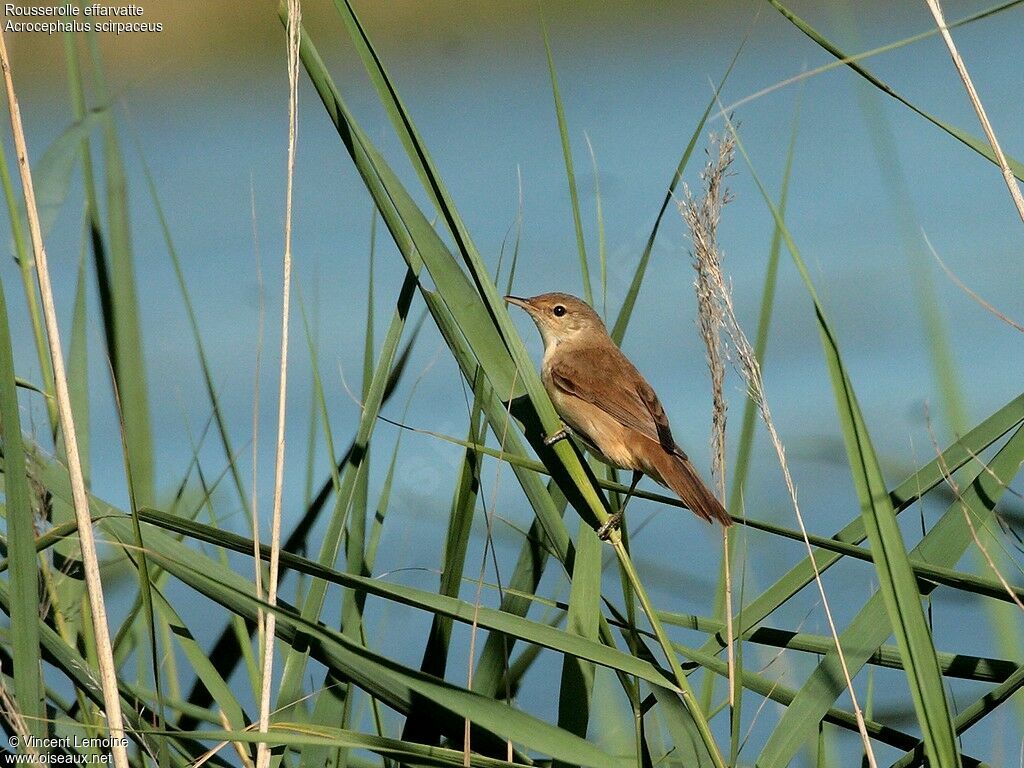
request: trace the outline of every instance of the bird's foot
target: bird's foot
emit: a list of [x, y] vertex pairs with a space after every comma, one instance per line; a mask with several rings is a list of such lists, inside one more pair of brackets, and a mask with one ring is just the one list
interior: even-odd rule
[[610, 516], [606, 522], [597, 530], [597, 535], [601, 541], [607, 541], [611, 538], [611, 533], [619, 528], [621, 524], [623, 516], [621, 511]]
[[543, 442], [545, 446], [551, 446], [560, 441], [568, 438], [572, 433], [571, 429], [567, 426], [563, 426], [560, 430], [544, 438]]

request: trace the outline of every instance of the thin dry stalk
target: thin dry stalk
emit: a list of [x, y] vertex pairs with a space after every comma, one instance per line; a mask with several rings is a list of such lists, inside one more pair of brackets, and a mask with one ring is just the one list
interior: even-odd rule
[[[713, 400], [712, 427], [712, 462], [719, 498], [726, 503], [726, 436], [727, 402], [723, 391], [728, 349], [724, 341], [725, 321], [715, 286], [724, 280], [721, 274], [721, 256], [717, 241], [717, 230], [723, 207], [733, 199], [724, 184], [734, 156], [735, 145], [729, 136], [720, 141], [713, 136], [709, 155], [716, 149], [700, 176], [706, 191], [699, 201], [694, 198], [689, 188], [684, 185], [684, 199], [680, 204], [680, 209], [689, 229], [693, 246], [692, 263], [696, 273], [694, 284], [698, 307], [698, 324], [706, 349], [706, 358], [711, 377]], [[729, 694], [729, 706], [735, 706], [735, 658], [732, 621], [732, 589], [728, 529], [723, 527], [723, 563], [725, 578], [725, 610], [727, 629], [727, 650]]]
[[[239, 741], [232, 741], [232, 745], [242, 764], [243, 768], [254, 768], [254, 764], [251, 759], [249, 751], [244, 743]], [[222, 726], [225, 731], [229, 731], [233, 729], [231, 724], [223, 710], [218, 710], [218, 715]]]
[[[757, 406], [773, 445], [804, 541], [825, 614], [836, 649], [870, 768], [878, 768], [840, 640], [797, 498], [797, 492], [786, 461], [784, 447], [775, 427], [766, 396], [760, 367], [753, 349], [735, 315], [730, 286], [722, 274], [719, 251], [715, 247], [703, 255], [710, 262], [702, 268], [708, 277], [717, 307], [716, 312], [720, 313], [734, 353], [733, 362], [746, 381], [750, 396]], [[727, 115], [730, 132], [728, 137], [720, 140], [720, 155], [727, 143], [734, 148], [735, 144], [734, 128]]]
[[[275, 458], [275, 479], [273, 504], [267, 601], [271, 606], [276, 605], [279, 573], [280, 539], [284, 463], [289, 315], [292, 259], [291, 243], [293, 202], [293, 185], [297, 139], [298, 105], [299, 51], [301, 25], [301, 0], [288, 0], [288, 24], [289, 125], [285, 225], [285, 246], [283, 262], [281, 349], [280, 354], [277, 436]], [[269, 612], [265, 619], [259, 729], [262, 734], [269, 731], [276, 613]], [[260, 742], [257, 751], [257, 768], [268, 768], [271, 753], [266, 742]]]
[[1023, 222], [1024, 220], [1024, 198], [1001, 147], [961, 56], [958, 51], [946, 24], [939, 0], [925, 0], [933, 16], [957, 70], [963, 82], [969, 98], [979, 118], [987, 139], [990, 144], [1013, 202]]
[[[258, 448], [259, 424], [260, 380], [265, 314], [265, 308], [262, 271], [260, 257], [256, 222], [255, 189], [251, 178], [250, 188], [252, 229], [254, 246], [258, 302], [257, 335], [253, 381], [252, 437], [251, 518], [251, 529], [253, 533], [254, 577], [254, 592], [257, 599], [263, 600], [263, 569], [261, 553], [258, 494]], [[257, 647], [262, 648], [265, 642], [265, 613], [261, 606], [257, 612]]]
[[105, 608], [99, 565], [70, 399], [47, 258], [44, 248], [26, 143], [4, 35], [0, 31], [0, 64], [3, 70], [12, 129], [34, 254], [52, 365], [59, 420], [64, 441], [93, 628], [106, 717], [112, 742], [111, 751], [116, 768], [129, 768], [116, 673]]
[[943, 261], [933, 246], [926, 233], [922, 233], [926, 244], [934, 257], [949, 279], [970, 298], [991, 314], [1017, 331], [1024, 332], [1024, 325], [1017, 322], [1002, 312], [966, 285]]

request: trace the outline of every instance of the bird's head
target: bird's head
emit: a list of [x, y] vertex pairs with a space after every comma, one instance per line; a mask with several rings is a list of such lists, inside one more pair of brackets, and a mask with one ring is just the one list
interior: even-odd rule
[[543, 294], [529, 298], [506, 296], [505, 301], [525, 309], [534, 321], [542, 336], [546, 350], [564, 342], [576, 339], [583, 333], [596, 331], [603, 336], [608, 334], [599, 315], [588, 304], [576, 297], [565, 293], [555, 292]]

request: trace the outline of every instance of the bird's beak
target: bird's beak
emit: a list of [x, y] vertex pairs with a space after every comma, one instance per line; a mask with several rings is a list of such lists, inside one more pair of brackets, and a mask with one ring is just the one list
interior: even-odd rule
[[510, 295], [504, 297], [504, 302], [518, 306], [528, 311], [532, 308], [528, 299], [518, 297]]

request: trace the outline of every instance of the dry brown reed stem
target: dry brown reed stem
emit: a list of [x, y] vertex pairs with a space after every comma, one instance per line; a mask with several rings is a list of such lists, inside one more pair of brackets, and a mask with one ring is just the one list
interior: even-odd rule
[[[746, 382], [750, 396], [756, 405], [773, 444], [813, 571], [815, 580], [852, 704], [864, 749], [870, 768], [878, 768], [838, 633], [798, 502], [796, 488], [785, 457], [785, 450], [774, 423], [766, 396], [760, 367], [753, 349], [735, 315], [730, 286], [721, 269], [721, 256], [717, 248], [695, 248], [694, 256], [710, 262], [699, 268], [705, 275], [717, 306], [715, 313], [720, 315], [733, 352], [730, 358]], [[727, 115], [728, 136], [717, 140], [719, 157], [725, 154], [731, 159], [735, 146], [735, 127]]]
[[1024, 221], [1024, 197], [1005, 156], [963, 60], [958, 51], [947, 26], [939, 0], [925, 0], [934, 18], [941, 35], [946, 44], [954, 64], [963, 82], [969, 98], [977, 114], [1000, 169], [1020, 218]]
[[[684, 199], [680, 204], [680, 209], [689, 229], [693, 245], [692, 263], [696, 273], [694, 284], [698, 307], [698, 324], [706, 349], [706, 357], [711, 377], [713, 401], [712, 424], [712, 462], [719, 498], [726, 503], [726, 437], [727, 403], [724, 393], [727, 348], [723, 338], [725, 319], [716, 296], [716, 283], [723, 280], [720, 271], [721, 258], [717, 241], [717, 230], [723, 208], [732, 199], [724, 183], [734, 156], [735, 146], [730, 137], [720, 141], [713, 136], [708, 154], [714, 158], [708, 161], [700, 177], [706, 190], [699, 201], [694, 198], [689, 188], [684, 185]], [[729, 529], [723, 528], [723, 569], [725, 577], [725, 613], [727, 628], [728, 694], [730, 706], [735, 706], [735, 658], [732, 619], [732, 588], [729, 537]]]
[[[293, 203], [293, 186], [297, 137], [298, 103], [299, 51], [301, 28], [301, 0], [288, 0], [287, 40], [289, 92], [289, 106], [285, 234], [285, 245], [283, 261], [281, 338], [278, 401], [277, 436], [275, 454], [275, 476], [271, 533], [267, 601], [271, 606], [276, 605], [279, 573], [280, 541], [285, 441], [287, 374], [292, 253], [291, 246]], [[267, 733], [269, 728], [276, 616], [275, 612], [268, 612], [264, 620], [264, 636], [259, 727], [261, 733]], [[266, 741], [260, 741], [257, 751], [257, 768], [267, 768], [271, 755]]]
[[3, 71], [18, 165], [22, 183], [53, 372], [60, 427], [63, 435], [90, 609], [107, 723], [112, 741], [111, 753], [116, 768], [129, 768], [116, 672], [109, 632], [95, 541], [71, 404], [47, 259], [45, 253], [24, 132], [4, 35], [0, 31], [0, 65]]

